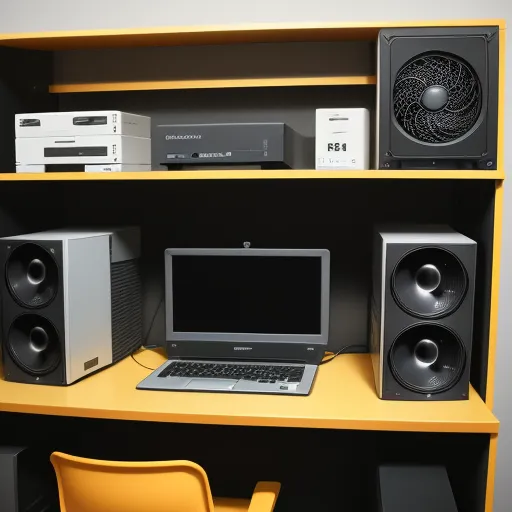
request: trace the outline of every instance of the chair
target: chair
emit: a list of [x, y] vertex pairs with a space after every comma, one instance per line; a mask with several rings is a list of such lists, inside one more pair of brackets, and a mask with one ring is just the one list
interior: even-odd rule
[[187, 461], [135, 462], [118, 462], [87, 459], [56, 452], [51, 455], [51, 461], [56, 473], [58, 484], [61, 512], [272, 512], [280, 490], [280, 482], [258, 482], [250, 500], [222, 498], [213, 498], [206, 473], [200, 465]]

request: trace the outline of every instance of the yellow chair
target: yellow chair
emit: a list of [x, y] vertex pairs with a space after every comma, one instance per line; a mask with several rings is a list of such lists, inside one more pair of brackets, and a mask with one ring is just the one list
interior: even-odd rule
[[51, 455], [51, 461], [55, 470], [58, 482], [61, 512], [272, 512], [280, 490], [280, 482], [258, 482], [250, 500], [212, 497], [207, 475], [201, 466], [189, 461], [133, 462], [118, 462], [87, 459], [56, 452]]

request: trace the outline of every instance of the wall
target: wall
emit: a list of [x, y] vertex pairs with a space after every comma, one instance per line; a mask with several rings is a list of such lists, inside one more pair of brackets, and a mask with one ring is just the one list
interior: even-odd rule
[[[406, 20], [429, 19], [490, 18], [504, 18], [512, 26], [512, 5], [509, 0], [490, 0], [472, 4], [464, 0], [431, 0], [427, 2], [395, 0], [363, 0], [358, 2], [334, 0], [289, 0], [285, 1], [261, 0], [251, 2], [240, 0], [189, 0], [180, 2], [167, 0], [90, 0], [86, 1], [38, 0], [0, 0], [0, 32], [10, 32], [135, 27], [268, 22], [357, 21], [401, 19]], [[509, 390], [512, 390], [512, 373], [509, 368], [512, 357], [512, 343], [507, 339], [512, 328], [512, 265], [506, 264], [512, 260], [512, 181], [505, 186], [505, 209], [502, 259], [500, 309], [496, 379], [495, 412], [502, 423], [500, 436], [494, 512], [509, 512], [512, 499], [512, 403]], [[507, 99], [512, 91], [512, 39], [509, 35], [507, 46]], [[507, 121], [505, 147], [512, 146], [511, 121]], [[512, 106], [508, 100], [506, 110], [506, 120], [512, 120]], [[507, 151], [506, 160], [507, 167], [512, 166], [512, 154]]]

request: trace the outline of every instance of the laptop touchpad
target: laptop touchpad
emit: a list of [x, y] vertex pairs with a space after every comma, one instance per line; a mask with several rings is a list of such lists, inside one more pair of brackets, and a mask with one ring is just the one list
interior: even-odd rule
[[238, 381], [231, 379], [193, 379], [186, 385], [186, 389], [209, 390], [231, 390], [235, 385]]

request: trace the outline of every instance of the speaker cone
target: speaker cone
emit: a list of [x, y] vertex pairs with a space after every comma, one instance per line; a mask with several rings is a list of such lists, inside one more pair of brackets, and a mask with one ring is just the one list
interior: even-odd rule
[[51, 322], [47, 319], [37, 314], [23, 314], [16, 318], [10, 327], [6, 344], [9, 352], [16, 364], [26, 372], [33, 375], [43, 375], [51, 372], [57, 367], [61, 359], [61, 349], [58, 332]]
[[398, 263], [393, 272], [391, 280], [391, 289], [394, 299], [401, 309], [414, 316], [422, 318], [432, 318], [445, 316], [453, 312], [460, 304], [464, 298], [468, 285], [468, 279], [467, 274], [460, 260], [452, 253], [446, 249], [431, 247], [426, 247], [413, 250], [406, 254]]
[[444, 326], [436, 324], [417, 324], [402, 331], [394, 341], [389, 352], [389, 364], [395, 379], [404, 387], [413, 391], [426, 394], [446, 391], [455, 385], [463, 372], [465, 364], [465, 353], [463, 344], [455, 332]]
[[58, 268], [54, 259], [46, 249], [34, 243], [26, 243], [14, 249], [8, 259], [6, 266], [6, 279], [10, 293], [18, 303], [29, 308], [36, 308], [48, 305], [56, 295], [58, 288]]

